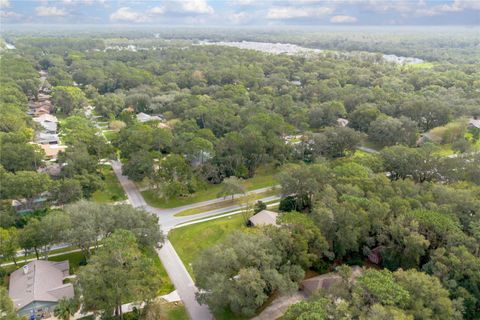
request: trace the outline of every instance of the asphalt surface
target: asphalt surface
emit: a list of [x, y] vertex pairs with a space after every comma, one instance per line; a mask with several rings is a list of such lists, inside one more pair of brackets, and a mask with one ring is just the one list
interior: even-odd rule
[[[207, 205], [225, 200], [223, 198], [215, 199], [175, 208], [167, 209], [160, 209], [149, 206], [146, 202], [135, 184], [122, 174], [122, 166], [120, 161], [111, 161], [112, 167], [130, 202], [133, 207], [142, 208], [149, 212], [156, 214], [159, 218], [159, 223], [162, 230], [166, 234], [178, 224], [189, 224], [202, 222], [202, 219], [207, 219], [212, 216], [216, 216], [224, 212], [228, 212], [242, 209], [243, 205], [237, 205], [193, 215], [180, 217], [173, 216], [179, 212], [184, 210]], [[178, 293], [184, 304], [191, 319], [196, 320], [208, 320], [214, 318], [207, 305], [200, 305], [196, 300], [195, 295], [198, 290], [180, 258], [167, 238], [161, 249], [157, 250], [158, 255]], [[255, 193], [260, 193], [271, 189], [270, 187], [251, 191], [250, 194]], [[262, 201], [271, 201], [279, 199], [278, 195], [262, 199]]]

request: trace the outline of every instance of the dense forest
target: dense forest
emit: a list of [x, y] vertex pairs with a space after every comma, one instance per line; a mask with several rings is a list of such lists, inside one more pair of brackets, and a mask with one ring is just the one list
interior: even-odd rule
[[[198, 287], [202, 290], [197, 299], [214, 310], [229, 310], [237, 315], [252, 317], [273, 294], [294, 292], [307, 272], [323, 273], [337, 269], [343, 281], [328, 292], [291, 307], [283, 319], [477, 319], [480, 313], [480, 128], [475, 125], [480, 117], [480, 80], [479, 49], [469, 32], [463, 37], [420, 34], [407, 40], [408, 33], [390, 39], [380, 32], [362, 36], [345, 32], [307, 33], [297, 38], [295, 32], [245, 35], [241, 40], [291, 43], [329, 51], [297, 55], [273, 54], [222, 46], [202, 45], [197, 40], [226, 40], [215, 33], [165, 31], [151, 34], [144, 32], [68, 38], [9, 34], [7, 38], [17, 49], [1, 51], [0, 80], [0, 174], [1, 184], [0, 255], [15, 258], [17, 248], [47, 255], [52, 245], [65, 241], [81, 248], [91, 273], [102, 264], [89, 250], [99, 238], [125, 240], [146, 261], [144, 269], [131, 275], [147, 272], [151, 262], [141, 254], [164, 237], [155, 229], [157, 217], [121, 204], [118, 210], [87, 201], [107, 182], [102, 164], [106, 159], [121, 159], [124, 174], [162, 199], [186, 198], [230, 177], [245, 179], [255, 177], [261, 167], [275, 167], [282, 194], [279, 210], [281, 226], [231, 235], [226, 241], [204, 251], [192, 267]], [[37, 143], [39, 126], [28, 113], [32, 101], [40, 99], [39, 88], [46, 88], [51, 96], [52, 114], [59, 118], [59, 137], [65, 148], [53, 162]], [[363, 265], [371, 252], [380, 252], [383, 259], [352, 282], [349, 265]], [[421, 64], [394, 63], [383, 60], [382, 53], [425, 59]], [[87, 292], [85, 308], [113, 310], [119, 305], [101, 305]], [[85, 293], [96, 284], [85, 269], [79, 274]], [[16, 201], [29, 211], [21, 215], [11, 204]], [[151, 297], [155, 292], [146, 290], [137, 297]], [[105, 246], [115, 251], [114, 240], [106, 241]], [[227, 40], [239, 40], [240, 34], [233, 32]], [[103, 135], [102, 126], [108, 127], [110, 136]], [[142, 114], [153, 121], [141, 121]], [[102, 217], [112, 224], [102, 223]]]

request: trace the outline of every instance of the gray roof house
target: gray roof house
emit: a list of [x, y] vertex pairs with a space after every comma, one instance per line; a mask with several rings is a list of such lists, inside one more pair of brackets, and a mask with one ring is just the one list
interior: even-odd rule
[[9, 295], [16, 309], [19, 316], [26, 316], [42, 314], [47, 314], [53, 311], [59, 300], [63, 298], [74, 298], [74, 292], [73, 285], [69, 283], [64, 284], [63, 281], [69, 274], [69, 261], [56, 262], [40, 260], [35, 260], [20, 268], [13, 272], [10, 277], [9, 291]]
[[277, 225], [277, 221], [278, 213], [276, 212], [271, 211], [267, 210], [262, 210], [250, 218], [247, 223], [250, 226], [274, 225]]
[[40, 122], [39, 123], [43, 128], [45, 133], [51, 134], [55, 134], [57, 131], [57, 123], [53, 122], [45, 121]]
[[37, 134], [36, 138], [36, 142], [40, 144], [59, 144], [60, 142], [59, 138], [57, 134], [54, 134], [44, 133], [41, 132]]
[[141, 112], [136, 115], [138, 121], [144, 123], [144, 122], [153, 121], [163, 121], [163, 119], [161, 116], [153, 115], [149, 115], [142, 112]]

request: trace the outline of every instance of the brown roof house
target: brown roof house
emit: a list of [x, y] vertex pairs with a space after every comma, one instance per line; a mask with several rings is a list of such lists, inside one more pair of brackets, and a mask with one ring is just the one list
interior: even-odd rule
[[252, 226], [273, 225], [277, 225], [277, 221], [278, 213], [276, 212], [271, 211], [267, 210], [262, 210], [250, 218], [247, 223], [248, 226]]
[[15, 271], [10, 275], [9, 295], [13, 302], [19, 316], [46, 315], [52, 312], [60, 299], [65, 298], [74, 298], [74, 293], [73, 285], [69, 283], [64, 284], [63, 281], [69, 274], [69, 261], [57, 262], [38, 260], [31, 262]]

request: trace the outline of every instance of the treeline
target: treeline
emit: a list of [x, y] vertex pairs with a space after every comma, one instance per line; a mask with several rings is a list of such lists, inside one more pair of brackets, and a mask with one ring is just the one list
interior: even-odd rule
[[[341, 315], [356, 318], [392, 315], [425, 319], [475, 319], [480, 311], [479, 245], [478, 228], [480, 221], [479, 185], [466, 183], [442, 184], [425, 181], [421, 183], [392, 174], [387, 177], [384, 172], [374, 173], [376, 155], [369, 158], [340, 159], [330, 162], [290, 165], [282, 171], [279, 178], [285, 198], [280, 202], [280, 210], [286, 211], [279, 218], [280, 228], [257, 229], [244, 235], [235, 234], [225, 242], [205, 251], [192, 266], [201, 291], [199, 299], [215, 310], [229, 309], [238, 314], [251, 315], [274, 293], [294, 292], [307, 269], [312, 269], [322, 273], [330, 269], [332, 265], [362, 265], [372, 253], [379, 256], [379, 266], [396, 272], [368, 270], [355, 283], [346, 275], [339, 292], [332, 291], [323, 298], [292, 307], [286, 319], [294, 319], [303, 313], [304, 317], [323, 314], [323, 319]], [[385, 161], [392, 150], [387, 149], [378, 159]], [[478, 159], [473, 159], [476, 169], [478, 169]], [[412, 159], [398, 160], [407, 164]], [[456, 170], [463, 167], [457, 163]], [[340, 297], [343, 305], [337, 304]]]

